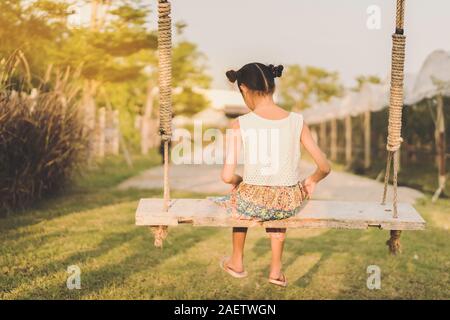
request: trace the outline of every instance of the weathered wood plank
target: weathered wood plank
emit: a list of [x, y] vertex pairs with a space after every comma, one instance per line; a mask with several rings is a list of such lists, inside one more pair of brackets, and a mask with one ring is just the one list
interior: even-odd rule
[[[178, 217], [172, 213], [162, 212], [162, 207], [163, 201], [159, 199], [143, 199], [139, 202], [136, 214], [136, 225], [140, 226], [159, 225], [173, 226], [178, 225]], [[159, 212], [155, 212], [155, 208], [159, 208]]]
[[225, 210], [207, 199], [179, 199], [171, 200], [168, 213], [163, 211], [163, 199], [141, 199], [136, 212], [136, 225], [167, 225], [172, 226], [181, 223], [191, 223], [195, 226], [228, 227], [252, 227], [256, 226], [269, 227], [310, 228], [366, 229], [370, 226], [388, 230], [420, 230], [425, 228], [425, 222], [412, 205], [405, 203], [398, 203], [399, 218], [395, 219], [392, 216], [392, 205], [388, 204], [384, 206], [378, 203], [315, 200], [307, 201], [304, 206], [296, 216], [285, 220], [264, 222], [251, 220], [238, 220], [230, 217]]

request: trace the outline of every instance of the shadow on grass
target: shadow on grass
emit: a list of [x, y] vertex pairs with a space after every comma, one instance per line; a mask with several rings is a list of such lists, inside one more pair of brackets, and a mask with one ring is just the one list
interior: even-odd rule
[[[336, 278], [342, 285], [336, 285], [332, 294], [334, 298], [403, 298], [415, 294], [418, 299], [427, 297], [442, 298], [445, 294], [445, 281], [450, 253], [445, 249], [449, 239], [448, 231], [431, 228], [429, 230], [404, 232], [402, 239], [404, 250], [402, 256], [390, 257], [384, 243], [388, 236], [388, 231], [376, 230], [365, 231], [357, 230], [328, 230], [324, 233], [310, 238], [288, 238], [285, 246], [286, 256], [283, 267], [293, 266], [298, 258], [310, 254], [320, 254], [320, 258], [300, 277], [290, 279], [290, 286], [303, 290], [323, 276], [323, 271], [327, 270], [324, 286], [330, 285], [330, 271], [334, 277], [333, 264], [336, 264]], [[167, 247], [162, 250], [153, 247], [152, 238], [148, 228], [131, 228], [126, 231], [106, 234], [94, 249], [78, 252], [60, 261], [48, 263], [31, 273], [32, 278], [27, 280], [39, 283], [38, 279], [65, 270], [69, 265], [76, 264], [82, 268], [82, 290], [67, 290], [65, 284], [65, 278], [55, 283], [54, 279], [44, 287], [32, 288], [18, 295], [18, 299], [45, 298], [75, 299], [110, 295], [111, 291], [125, 287], [129, 287], [134, 275], [144, 271], [144, 275], [138, 278], [142, 283], [132, 283], [133, 291], [120, 294], [116, 297], [139, 298], [153, 297], [152, 287], [159, 290], [164, 284], [157, 279], [159, 271], [167, 281], [167, 271], [161, 270], [161, 265], [168, 259], [183, 253], [197, 243], [211, 239], [220, 229], [206, 228], [186, 229], [182, 228], [171, 229]], [[367, 276], [366, 269], [369, 264], [381, 265], [383, 272], [383, 285], [389, 283], [390, 289], [377, 292], [367, 290], [365, 286]], [[124, 243], [132, 243], [131, 248], [119, 263], [107, 263], [104, 256], [113, 250], [121, 247]], [[264, 256], [271, 250], [267, 238], [263, 237], [256, 241], [252, 249], [257, 256]], [[179, 271], [200, 267], [196, 264], [188, 266], [183, 261], [178, 261]], [[205, 298], [210, 297], [211, 292], [205, 289]], [[188, 283], [180, 284], [181, 287], [190, 288]], [[163, 296], [170, 298], [170, 291]], [[415, 272], [410, 270], [413, 263]], [[416, 254], [421, 258], [415, 261]]]
[[[357, 266], [365, 277], [366, 267], [375, 261], [393, 261], [406, 271], [406, 264], [416, 255], [429, 258], [415, 261], [416, 265], [434, 269], [445, 274], [445, 268], [450, 260], [450, 251], [445, 249], [446, 245], [450, 240], [450, 233], [433, 222], [425, 206], [430, 205], [426, 199], [420, 199], [417, 204], [423, 217], [427, 222], [426, 230], [402, 231], [401, 241], [403, 249], [403, 253], [397, 256], [391, 256], [385, 243], [389, 236], [389, 231], [373, 229], [367, 230], [342, 230], [330, 229], [325, 232], [313, 237], [298, 239], [288, 237], [285, 246], [286, 257], [283, 262], [283, 268], [287, 269], [300, 257], [310, 253], [319, 253], [320, 257], [310, 269], [298, 279], [292, 279], [291, 284], [305, 289], [319, 271], [321, 267], [331, 260], [332, 256], [336, 254], [348, 254], [347, 265]], [[253, 252], [258, 256], [264, 256], [270, 252], [270, 246], [267, 239], [258, 239], [253, 248]], [[435, 260], [442, 260], [441, 267], [434, 266]], [[439, 276], [435, 280], [439, 282]], [[445, 206], [442, 202], [441, 207]]]
[[[64, 299], [77, 299], [88, 296], [92, 294], [99, 293], [102, 289], [121, 286], [125, 282], [127, 278], [141, 271], [148, 270], [157, 270], [157, 267], [167, 259], [185, 251], [198, 242], [206, 240], [214, 235], [218, 231], [210, 228], [205, 229], [201, 229], [194, 233], [187, 234], [190, 230], [178, 232], [170, 237], [170, 246], [162, 250], [154, 247], [149, 228], [141, 228], [137, 229], [133, 228], [126, 232], [121, 232], [110, 234], [103, 239], [94, 249], [86, 251], [81, 251], [74, 254], [61, 261], [50, 263], [33, 272], [33, 277], [30, 281], [44, 275], [54, 272], [59, 272], [66, 269], [69, 265], [76, 265], [80, 266], [82, 273], [82, 290], [67, 290], [65, 282], [61, 283], [53, 284], [44, 288], [37, 288], [19, 295], [16, 299], [25, 299], [48, 298], [56, 297]], [[90, 271], [83, 271], [83, 266], [95, 260], [127, 242], [135, 241], [133, 253], [120, 262], [115, 264], [108, 264], [98, 269]]]
[[[0, 218], [0, 233], [4, 233], [10, 230], [25, 226], [29, 226], [48, 220], [82, 211], [92, 210], [100, 207], [119, 204], [125, 202], [136, 201], [136, 207], [140, 198], [162, 197], [163, 193], [161, 189], [142, 190], [138, 189], [119, 190], [115, 189], [105, 189], [95, 192], [86, 190], [82, 192], [71, 194], [66, 194], [59, 197], [43, 201], [36, 205], [33, 209], [25, 211], [9, 217]], [[199, 198], [203, 198], [207, 195], [201, 194], [195, 194], [188, 192], [172, 191], [172, 198], [182, 197]], [[22, 232], [21, 236], [27, 235]]]
[[[355, 243], [360, 242], [362, 237], [365, 235], [363, 231], [357, 230], [327, 230], [329, 231], [313, 237], [298, 239], [287, 237], [285, 244], [285, 252], [289, 253], [289, 257], [283, 261], [283, 268], [287, 269], [296, 261], [298, 257], [311, 253], [321, 253], [320, 258], [303, 276], [289, 283], [304, 289], [309, 284], [322, 265], [326, 263], [334, 253], [348, 253], [355, 250]], [[252, 250], [259, 256], [263, 256], [270, 251], [270, 247], [267, 242], [267, 239], [259, 239]]]

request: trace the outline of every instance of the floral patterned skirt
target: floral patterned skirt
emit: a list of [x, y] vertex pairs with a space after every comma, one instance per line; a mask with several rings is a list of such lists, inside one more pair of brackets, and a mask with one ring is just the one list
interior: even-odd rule
[[243, 182], [232, 192], [229, 195], [217, 197], [209, 197], [209, 199], [226, 209], [228, 213], [235, 217], [254, 219], [264, 221], [279, 220], [291, 217], [298, 213], [303, 202], [306, 198], [306, 192], [301, 183], [291, 186], [263, 186], [247, 184]]

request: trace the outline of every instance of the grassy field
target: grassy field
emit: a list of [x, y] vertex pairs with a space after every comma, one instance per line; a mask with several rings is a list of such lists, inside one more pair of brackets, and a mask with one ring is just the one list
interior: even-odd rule
[[[32, 210], [0, 220], [0, 299], [228, 299], [335, 299], [437, 299], [450, 298], [450, 249], [450, 200], [445, 199], [431, 205], [428, 196], [416, 205], [428, 223], [427, 231], [405, 232], [402, 237], [403, 253], [396, 257], [389, 256], [384, 242], [388, 237], [388, 231], [289, 230], [284, 259], [285, 271], [291, 285], [285, 290], [267, 284], [268, 266], [270, 254], [269, 240], [262, 229], [250, 230], [246, 251], [246, 267], [250, 276], [243, 280], [232, 279], [218, 268], [218, 260], [230, 250], [230, 229], [182, 227], [171, 228], [163, 250], [154, 248], [152, 235], [148, 229], [134, 226], [134, 213], [139, 197], [160, 196], [162, 191], [119, 191], [114, 188], [119, 182], [156, 163], [155, 157], [137, 159], [132, 170], [119, 159], [111, 159], [102, 167], [87, 173], [79, 180], [76, 187], [57, 198], [45, 201]], [[81, 290], [68, 290], [66, 286], [67, 269], [72, 264], [81, 268]], [[380, 290], [369, 290], [366, 286], [368, 265], [380, 266], [382, 281]], [[173, 192], [173, 196], [205, 196]]]

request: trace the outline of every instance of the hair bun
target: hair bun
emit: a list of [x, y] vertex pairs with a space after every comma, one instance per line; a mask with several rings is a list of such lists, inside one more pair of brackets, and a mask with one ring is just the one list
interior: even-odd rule
[[231, 70], [226, 72], [226, 75], [229, 81], [232, 83], [236, 82], [238, 76], [238, 72], [234, 71], [235, 70]]
[[275, 65], [269, 65], [269, 67], [274, 77], [274, 78], [281, 77], [282, 75], [283, 69], [284, 69], [283, 65], [273, 66]]

